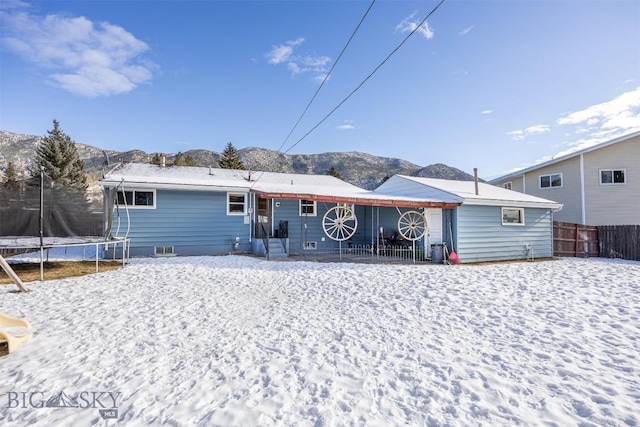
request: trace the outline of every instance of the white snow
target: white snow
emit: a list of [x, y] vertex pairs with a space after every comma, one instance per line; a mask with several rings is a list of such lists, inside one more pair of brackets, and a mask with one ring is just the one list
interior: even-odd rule
[[120, 421], [125, 425], [280, 426], [404, 425], [451, 426], [640, 426], [640, 262], [593, 259], [576, 259], [484, 265], [387, 265], [293, 262], [269, 262], [251, 257], [229, 256], [149, 259], [135, 259], [123, 269], [83, 277], [29, 284], [33, 292], [20, 294], [11, 286], [0, 287], [0, 311], [30, 320], [36, 336], [17, 351], [0, 359], [0, 426], [113, 425], [94, 408], [8, 407], [13, 393], [41, 392], [44, 401], [62, 392], [81, 403], [89, 391], [112, 392], [100, 402], [106, 407], [114, 395]]

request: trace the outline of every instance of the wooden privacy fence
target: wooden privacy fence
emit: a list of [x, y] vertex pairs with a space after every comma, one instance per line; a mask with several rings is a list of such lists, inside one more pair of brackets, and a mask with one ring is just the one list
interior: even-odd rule
[[618, 258], [640, 261], [640, 225], [622, 225], [618, 226], [598, 226], [599, 252], [599, 257]]
[[554, 221], [553, 225], [554, 245], [554, 256], [568, 257], [599, 257], [598, 234], [598, 229], [594, 226], [587, 226], [579, 224], [569, 223]]
[[640, 225], [591, 226], [554, 221], [553, 227], [554, 243], [554, 255], [564, 257], [595, 257], [618, 258], [640, 261]]

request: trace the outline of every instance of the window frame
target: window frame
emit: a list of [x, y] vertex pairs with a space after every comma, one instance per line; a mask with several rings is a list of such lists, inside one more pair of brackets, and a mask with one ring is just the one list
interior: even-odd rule
[[503, 183], [503, 188], [508, 190], [512, 190], [512, 181], [508, 181], [508, 182]]
[[[608, 169], [599, 169], [599, 184], [607, 186], [612, 185], [625, 185], [627, 182], [627, 175], [626, 168], [622, 168], [616, 169], [610, 168]], [[603, 182], [602, 177], [602, 173], [605, 172], [611, 172], [611, 176], [612, 182]], [[623, 174], [624, 181], [620, 182], [615, 182], [615, 173], [618, 172], [622, 172]]]
[[[557, 173], [551, 173], [540, 175], [538, 177], [539, 189], [544, 190], [546, 189], [561, 188], [564, 186], [564, 179], [563, 174], [564, 173], [561, 172]], [[553, 182], [552, 177], [556, 175], [560, 176], [560, 185], [556, 186], [553, 185]], [[549, 185], [548, 187], [544, 186], [542, 186], [542, 178], [545, 177], [549, 177]]]
[[[124, 203], [121, 204], [118, 200], [119, 194], [123, 194], [123, 197], [126, 202], [126, 193], [131, 193], [132, 204], [127, 203], [126, 205], [127, 209], [156, 209], [157, 201], [157, 194], [156, 189], [128, 188], [123, 189], [117, 190], [115, 195], [116, 199], [116, 203], [119, 205], [124, 205]], [[136, 204], [136, 192], [152, 193], [152, 197], [153, 203], [150, 205], [140, 205]]]
[[[501, 210], [501, 224], [504, 226], [524, 226], [525, 224], [525, 210], [524, 208], [512, 207], [502, 207]], [[505, 210], [518, 211], [519, 213], [520, 222], [505, 222]]]
[[[317, 215], [317, 201], [313, 200], [301, 199], [299, 199], [299, 216], [316, 217]], [[311, 213], [306, 212], [308, 213], [303, 212], [303, 206], [303, 202], [307, 202], [304, 205], [306, 207], [312, 206], [313, 208], [313, 212]]]
[[[229, 216], [247, 216], [247, 206], [248, 194], [239, 192], [227, 192], [226, 203], [226, 214]], [[240, 196], [243, 198], [242, 207], [242, 212], [236, 211], [232, 211], [230, 208], [232, 203], [230, 198], [234, 196]], [[238, 205], [240, 202], [233, 202], [234, 205]]]

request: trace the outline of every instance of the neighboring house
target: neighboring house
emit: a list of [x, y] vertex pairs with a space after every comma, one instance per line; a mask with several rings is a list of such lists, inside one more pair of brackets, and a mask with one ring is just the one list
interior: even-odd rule
[[554, 215], [554, 220], [589, 225], [615, 225], [640, 224], [640, 131], [632, 134], [595, 145], [509, 174], [489, 181], [492, 184], [520, 192], [554, 200], [564, 204], [563, 210]]
[[[548, 200], [482, 183], [471, 181], [456, 181], [395, 175], [375, 189], [374, 193], [433, 200], [445, 200], [451, 203], [456, 202], [461, 205], [453, 208], [429, 208], [426, 212], [427, 219], [431, 218], [433, 222], [430, 228], [430, 234], [435, 234], [451, 248], [455, 249], [462, 262], [476, 262], [547, 257], [553, 257], [553, 213], [562, 208], [561, 204]], [[438, 218], [443, 218], [439, 225]]]
[[130, 256], [179, 255], [210, 255], [240, 252], [265, 255], [267, 250], [272, 257], [313, 251], [334, 250], [340, 247], [341, 243], [330, 238], [324, 231], [323, 220], [325, 213], [339, 204], [352, 206], [359, 223], [354, 234], [344, 245], [373, 245], [377, 240], [380, 227], [388, 234], [397, 228], [398, 218], [403, 212], [428, 208], [446, 209], [455, 207], [460, 203], [448, 197], [444, 200], [383, 195], [365, 190], [328, 175], [308, 175], [175, 166], [164, 166], [128, 163], [117, 166], [100, 181], [105, 193], [105, 223], [109, 224], [107, 233], [115, 237], [127, 237], [131, 239]]

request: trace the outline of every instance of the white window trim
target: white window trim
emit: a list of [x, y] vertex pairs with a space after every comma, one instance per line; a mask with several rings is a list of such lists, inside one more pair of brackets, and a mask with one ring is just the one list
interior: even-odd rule
[[345, 218], [348, 219], [353, 219], [353, 218], [355, 215], [355, 204], [347, 203], [337, 203], [337, 206], [342, 208], [346, 208], [349, 209], [352, 214], [353, 215], [349, 218]]
[[[247, 205], [248, 195], [247, 193], [229, 192], [227, 193], [226, 206], [227, 215], [232, 216], [243, 216], [247, 214]], [[231, 212], [230, 209], [230, 197], [233, 196], [241, 196], [244, 198], [243, 207], [243, 211], [241, 212]]]
[[[613, 185], [623, 185], [627, 184], [627, 175], [626, 168], [617, 168], [615, 169], [609, 168], [605, 169], [599, 169], [598, 176], [599, 174], [599, 181], [600, 185], [608, 186]], [[613, 173], [616, 171], [622, 171], [624, 174], [624, 182], [619, 182], [603, 183], [602, 180], [602, 172], [606, 172], [604, 171], [608, 171], [612, 172], [612, 182], [613, 180]]]
[[[524, 208], [508, 207], [502, 207], [501, 210], [501, 222], [503, 226], [524, 226], [525, 224], [525, 212]], [[505, 223], [504, 220], [504, 211], [505, 209], [512, 210], [516, 210], [520, 211], [520, 217], [522, 221], [523, 222], [517, 223], [508, 223], [510, 222]]]
[[[539, 189], [544, 190], [549, 189], [562, 188], [564, 185], [564, 180], [563, 173], [561, 172], [559, 172], [554, 173], [550, 173], [539, 175], [538, 178]], [[551, 183], [551, 176], [553, 176], [554, 175], [559, 175], [560, 177], [561, 185], [559, 186], [552, 186]], [[550, 178], [550, 186], [548, 187], [542, 187], [541, 182], [541, 178], [547, 176]]]
[[513, 185], [511, 180], [507, 182], [503, 183], [503, 188], [510, 190], [512, 190]]
[[[133, 204], [129, 205], [129, 204], [126, 205], [127, 209], [156, 209], [157, 201], [157, 195], [155, 189], [131, 188], [123, 188], [116, 191], [116, 199], [118, 197], [117, 193], [121, 193], [132, 192], [132, 198]], [[135, 205], [135, 192], [149, 192], [153, 193], [153, 205], [149, 206], [150, 205]]]
[[317, 242], [315, 241], [304, 241], [303, 244], [303, 250], [316, 250], [317, 248]]
[[303, 203], [303, 199], [299, 200], [299, 216], [317, 217], [317, 203], [316, 201], [308, 200], [304, 200], [304, 201], [313, 203], [313, 213], [303, 213], [302, 209]]

